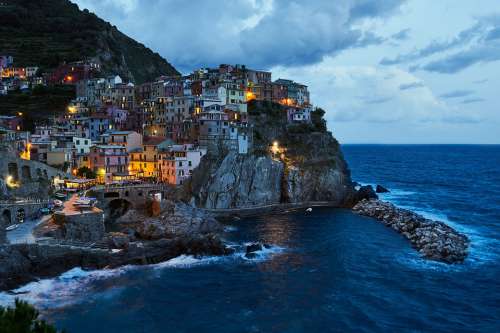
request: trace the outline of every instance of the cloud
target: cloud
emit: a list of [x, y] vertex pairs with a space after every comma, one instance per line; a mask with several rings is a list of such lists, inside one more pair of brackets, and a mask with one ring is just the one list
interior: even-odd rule
[[451, 74], [456, 73], [476, 64], [491, 62], [500, 60], [500, 40], [499, 40], [474, 46], [466, 50], [453, 54], [432, 62], [420, 67], [422, 69], [430, 72], [434, 72], [446, 74]]
[[407, 28], [400, 31], [399, 32], [392, 35], [391, 34], [391, 38], [396, 40], [401, 41], [409, 39], [409, 34], [411, 30], [412, 29]]
[[483, 84], [489, 81], [486, 77], [485, 79], [482, 79], [473, 81], [474, 84]]
[[363, 101], [366, 104], [382, 104], [392, 100], [394, 98], [389, 96], [372, 97], [360, 96], [359, 99]]
[[427, 58], [433, 56], [442, 57], [423, 65], [410, 65], [410, 71], [422, 70], [433, 72], [450, 74], [458, 72], [478, 63], [485, 63], [500, 60], [500, 15], [491, 15], [484, 17], [478, 18], [476, 23], [467, 29], [460, 32], [454, 37], [448, 40], [442, 41], [434, 40], [424, 47], [405, 54], [401, 54], [394, 58], [383, 58], [380, 62], [381, 65], [394, 65], [422, 61]]
[[458, 98], [468, 96], [475, 93], [474, 91], [470, 90], [456, 90], [454, 91], [453, 91], [439, 95], [439, 97], [449, 99], [454, 98]]
[[421, 82], [411, 82], [413, 83], [405, 84], [401, 84], [399, 87], [400, 90], [407, 90], [411, 89], [422, 88], [426, 86]]
[[466, 99], [461, 102], [463, 104], [470, 104], [482, 102], [486, 101], [482, 98], [469, 98], [471, 99]]
[[358, 48], [383, 42], [382, 38], [369, 31], [364, 31], [359, 24], [362, 20], [384, 17], [394, 14], [405, 0], [372, 1], [368, 0], [312, 0], [305, 2], [282, 0], [228, 0], [208, 1], [150, 0], [141, 1], [133, 0], [74, 0], [81, 8], [85, 7], [118, 26], [121, 30], [159, 52], [182, 71], [187, 71], [197, 67], [217, 65], [221, 63], [244, 63], [255, 68], [266, 69], [277, 65], [298, 66], [320, 62], [325, 56], [336, 55], [345, 50], [352, 48]]
[[[428, 124], [433, 123], [459, 123], [476, 122], [481, 119], [477, 112], [446, 103], [446, 101], [439, 98], [419, 78], [408, 72], [395, 67], [353, 66], [336, 66], [333, 58], [327, 58], [319, 64], [291, 68], [277, 67], [272, 69], [277, 76], [284, 77], [292, 77], [299, 82], [303, 82], [309, 86], [313, 102], [327, 110], [327, 119], [330, 124], [334, 124], [351, 122], [382, 123]], [[409, 81], [420, 87], [401, 90], [401, 86], [409, 85]]]

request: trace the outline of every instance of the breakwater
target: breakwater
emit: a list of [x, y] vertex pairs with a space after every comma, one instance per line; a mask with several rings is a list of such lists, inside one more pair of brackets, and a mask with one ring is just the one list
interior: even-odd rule
[[413, 247], [417, 249], [425, 258], [448, 263], [459, 263], [464, 261], [468, 254], [469, 239], [464, 235], [442, 222], [427, 219], [420, 215], [408, 210], [399, 208], [392, 204], [375, 199], [365, 200], [361, 201], [353, 207], [353, 211], [358, 214], [368, 216], [376, 219], [380, 221], [385, 225], [395, 230], [409, 240]]

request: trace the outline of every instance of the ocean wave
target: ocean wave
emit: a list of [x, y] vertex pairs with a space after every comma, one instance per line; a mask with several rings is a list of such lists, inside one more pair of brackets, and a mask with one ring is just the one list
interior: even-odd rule
[[[113, 269], [91, 270], [85, 270], [79, 267], [70, 270], [56, 277], [31, 282], [19, 288], [6, 292], [0, 292], [0, 306], [12, 306], [16, 298], [27, 301], [41, 310], [53, 308], [59, 308], [79, 303], [88, 299], [88, 295], [95, 295], [92, 297], [112, 297], [121, 291], [123, 287], [114, 287], [96, 292], [90, 290], [96, 282], [114, 279], [134, 270], [149, 270], [158, 271], [166, 269], [185, 269], [218, 263], [237, 262], [243, 260], [247, 262], [259, 262], [269, 259], [272, 255], [283, 252], [284, 248], [276, 246], [272, 246], [255, 252], [256, 257], [252, 259], [245, 258], [245, 247], [251, 243], [238, 244], [234, 243], [227, 246], [235, 248], [235, 252], [228, 256], [204, 256], [198, 257], [190, 255], [181, 255], [161, 263], [146, 265], [128, 265]], [[148, 278], [155, 278], [158, 274], [153, 274]]]
[[80, 302], [84, 297], [82, 296], [92, 283], [100, 280], [104, 280], [116, 277], [121, 275], [134, 267], [132, 266], [125, 266], [115, 269], [108, 269], [87, 271], [78, 267], [70, 270], [54, 278], [43, 279], [29, 283], [21, 287], [8, 292], [4, 292], [0, 293], [0, 305], [8, 306], [14, 304], [14, 300], [17, 298], [27, 301], [41, 309], [49, 308], [54, 306], [61, 307]]

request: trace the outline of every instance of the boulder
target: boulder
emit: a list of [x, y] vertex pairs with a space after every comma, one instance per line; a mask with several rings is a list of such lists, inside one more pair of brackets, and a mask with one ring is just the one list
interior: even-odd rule
[[377, 185], [376, 188], [376, 193], [386, 193], [391, 192], [388, 189], [380, 185]]
[[130, 241], [130, 239], [128, 235], [124, 233], [118, 232], [110, 232], [107, 237], [109, 246], [116, 249], [123, 249], [128, 248]]
[[358, 202], [365, 199], [369, 200], [372, 199], [378, 199], [378, 197], [373, 188], [371, 185], [364, 185], [366, 186], [361, 186], [355, 195], [356, 199], [356, 202]]
[[176, 236], [189, 235], [199, 235], [215, 233], [223, 231], [222, 225], [206, 211], [188, 205], [184, 203], [176, 203], [167, 201], [161, 204], [164, 208], [158, 217], [149, 217], [141, 216], [136, 229], [138, 236], [144, 239], [150, 239], [171, 238]]
[[261, 251], [263, 248], [261, 244], [259, 243], [253, 243], [251, 244], [246, 246], [246, 254], [253, 253], [257, 251]]

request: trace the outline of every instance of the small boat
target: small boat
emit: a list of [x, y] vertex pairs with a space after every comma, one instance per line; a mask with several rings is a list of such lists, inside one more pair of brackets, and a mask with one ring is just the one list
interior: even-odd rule
[[93, 207], [96, 202], [96, 198], [84, 197], [79, 197], [73, 204], [73, 206], [75, 206], [79, 208], [89, 208]]
[[61, 207], [63, 206], [63, 202], [60, 200], [55, 199], [53, 202], [55, 207]]
[[46, 215], [50, 213], [52, 211], [48, 208], [41, 208], [40, 211], [41, 214]]
[[6, 231], [11, 231], [17, 229], [19, 226], [19, 224], [14, 224], [5, 228]]
[[60, 192], [56, 192], [54, 196], [60, 199], [66, 199], [66, 194]]
[[311, 211], [312, 213], [312, 208], [310, 207], [306, 209], [306, 212], [310, 213]]

